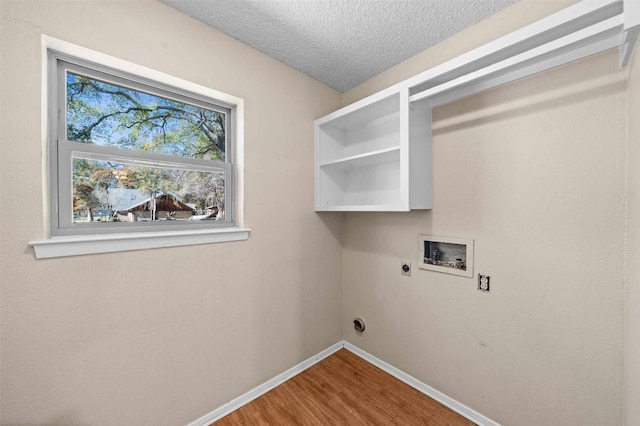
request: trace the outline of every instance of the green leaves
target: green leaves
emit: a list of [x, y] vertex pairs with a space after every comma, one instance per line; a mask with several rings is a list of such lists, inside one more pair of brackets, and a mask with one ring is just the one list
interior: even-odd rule
[[226, 114], [135, 90], [92, 79], [71, 73], [67, 73], [67, 139], [74, 141], [121, 147], [120, 148], [221, 161], [225, 161], [226, 153]]
[[[67, 139], [71, 141], [115, 147], [122, 149], [225, 162], [226, 158], [226, 114], [131, 88], [67, 72], [66, 83], [66, 123]], [[73, 194], [74, 210], [78, 216], [87, 211], [90, 218], [97, 209], [112, 209], [109, 193], [113, 188], [130, 188], [147, 194], [172, 193], [203, 209], [213, 205], [224, 208], [224, 175], [216, 173], [132, 166], [126, 164], [73, 158]]]

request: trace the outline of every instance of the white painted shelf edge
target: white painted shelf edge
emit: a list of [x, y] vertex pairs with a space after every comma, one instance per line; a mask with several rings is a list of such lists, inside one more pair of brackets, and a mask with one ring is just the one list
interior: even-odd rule
[[366, 107], [397, 94], [400, 92], [400, 87], [392, 86], [393, 90], [386, 89], [380, 92], [378, 92], [363, 99], [353, 103], [315, 120], [315, 125], [318, 126], [325, 124]]
[[318, 208], [317, 211], [334, 211], [339, 212], [354, 211], [369, 212], [374, 211], [397, 212], [406, 212], [410, 210], [408, 208], [399, 204], [376, 204], [372, 205], [368, 204], [346, 204], [344, 205], [326, 205], [321, 207], [323, 208]]
[[[626, 24], [634, 19], [635, 10], [628, 5], [638, 0], [584, 0], [580, 2], [466, 53], [397, 84], [402, 87], [415, 88], [427, 85], [431, 87], [448, 82], [456, 78], [470, 74], [486, 67], [514, 57], [525, 52], [530, 52], [552, 41], [561, 39], [572, 34], [579, 34], [580, 38], [572, 41], [576, 42], [583, 40], [587, 42], [599, 33], [599, 28], [596, 24], [618, 15], [622, 16], [625, 25], [620, 25], [617, 29], [617, 47], [621, 47], [625, 38], [623, 35], [631, 30]], [[546, 53], [541, 50], [529, 55], [530, 60], [535, 61]], [[590, 56], [595, 53], [589, 53], [582, 57]], [[458, 99], [468, 95], [463, 93]], [[602, 40], [592, 39], [594, 43]]]
[[377, 150], [357, 155], [347, 157], [332, 161], [326, 162], [320, 165], [321, 168], [341, 168], [360, 167], [394, 161], [398, 161], [399, 158], [400, 146]]
[[[548, 62], [552, 65], [533, 72], [527, 72], [525, 76], [531, 75], [573, 61], [572, 52], [587, 46], [593, 46], [588, 51], [581, 54], [580, 58], [590, 56], [619, 46], [619, 34], [624, 22], [622, 16], [618, 15], [588, 27], [508, 58], [420, 92], [411, 96], [410, 101], [414, 102], [426, 98], [430, 98], [448, 90], [470, 83], [479, 82], [483, 79], [520, 68], [528, 66], [532, 60], [539, 64], [545, 62], [552, 58], [559, 58], [555, 61]], [[511, 79], [505, 78], [501, 84], [506, 84]], [[476, 92], [471, 90], [464, 94], [470, 95]]]
[[337, 126], [331, 121], [325, 123], [320, 126], [328, 126], [347, 131], [355, 129], [364, 129], [379, 126], [390, 122], [399, 120], [400, 115], [399, 111], [397, 111], [386, 115], [383, 115], [377, 118], [370, 120], [357, 123], [359, 124], [355, 124], [344, 126]]

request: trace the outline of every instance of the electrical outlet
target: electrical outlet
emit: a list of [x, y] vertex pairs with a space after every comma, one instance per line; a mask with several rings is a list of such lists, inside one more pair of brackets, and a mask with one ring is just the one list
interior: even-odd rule
[[478, 290], [484, 292], [490, 292], [490, 276], [486, 275], [478, 274]]
[[409, 261], [403, 261], [405, 260], [401, 261], [401, 274], [407, 276], [411, 276], [411, 262]]

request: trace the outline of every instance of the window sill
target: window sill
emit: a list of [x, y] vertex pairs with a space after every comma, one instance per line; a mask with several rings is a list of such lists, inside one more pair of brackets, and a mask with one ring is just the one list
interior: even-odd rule
[[247, 240], [250, 230], [243, 228], [225, 228], [223, 229], [155, 232], [76, 236], [53, 237], [49, 239], [29, 242], [29, 245], [33, 247], [37, 259], [115, 252], [202, 244]]

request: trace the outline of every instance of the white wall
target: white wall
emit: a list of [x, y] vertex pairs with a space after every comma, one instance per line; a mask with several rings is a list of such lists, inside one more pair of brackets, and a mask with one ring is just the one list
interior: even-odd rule
[[[617, 52], [611, 52], [434, 110], [433, 169], [434, 209], [401, 214], [355, 213], [345, 215], [343, 244], [344, 286], [344, 335], [349, 341], [498, 422], [507, 425], [622, 425], [623, 338], [626, 172], [626, 111], [627, 71], [619, 71]], [[565, 7], [566, 3], [524, 1], [344, 94], [345, 104], [425, 69], [520, 26]], [[440, 235], [475, 239], [475, 272], [492, 276], [492, 293], [478, 293], [476, 280], [417, 269], [418, 234]], [[350, 320], [358, 315], [367, 321], [367, 331], [360, 337], [354, 331]], [[400, 259], [414, 259], [412, 278], [400, 276]]]
[[640, 424], [640, 171], [640, 122], [638, 118], [640, 114], [640, 55], [636, 52], [630, 70], [630, 75], [628, 91], [628, 109], [627, 113], [628, 127], [628, 161], [627, 238], [627, 260], [625, 298], [625, 309], [624, 385], [624, 424], [628, 426]]
[[[326, 86], [156, 1], [4, 1], [0, 2], [1, 26], [1, 206], [1, 420], [1, 424], [94, 425], [185, 425], [341, 339], [341, 217], [337, 215], [317, 216], [313, 211], [313, 120], [339, 107], [342, 95]], [[41, 34], [46, 34], [244, 98], [246, 109], [246, 225], [252, 229], [249, 241], [44, 260], [36, 260], [27, 241], [43, 238], [41, 119]]]

